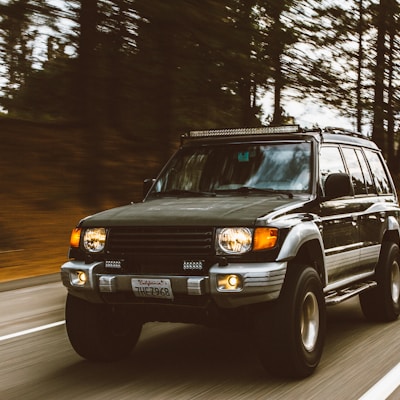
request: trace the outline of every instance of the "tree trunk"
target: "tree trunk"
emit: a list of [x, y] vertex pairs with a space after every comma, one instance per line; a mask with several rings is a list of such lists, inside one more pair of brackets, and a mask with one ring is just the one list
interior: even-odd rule
[[273, 60], [274, 70], [273, 74], [275, 83], [274, 88], [274, 106], [272, 124], [275, 125], [281, 125], [283, 122], [283, 115], [281, 101], [282, 92], [283, 84], [283, 77], [281, 67], [281, 61], [280, 54], [275, 54]]
[[272, 74], [274, 82], [274, 105], [272, 123], [274, 125], [279, 125], [283, 123], [283, 111], [281, 102], [282, 94], [282, 90], [284, 86], [284, 78], [282, 68], [282, 62], [281, 58], [284, 50], [284, 45], [282, 41], [282, 27], [281, 16], [285, 2], [274, 2], [271, 8], [271, 16], [273, 20], [270, 39], [270, 54], [272, 69]]
[[387, 113], [387, 144], [388, 142], [387, 150], [388, 154], [387, 156], [389, 168], [394, 172], [398, 172], [398, 167], [395, 158], [395, 151], [394, 147], [395, 135], [395, 119], [394, 115], [395, 99], [395, 95], [394, 93], [395, 89], [393, 85], [394, 71], [394, 65], [395, 41], [395, 19], [393, 14], [394, 10], [390, 7], [388, 18], [389, 43], [388, 62], [388, 90]]
[[81, 119], [85, 125], [92, 125], [96, 123], [97, 117], [96, 109], [97, 99], [97, 90], [96, 86], [97, 82], [96, 75], [97, 71], [96, 66], [96, 54], [95, 49], [98, 42], [97, 31], [97, 0], [86, 0], [81, 2], [81, 6], [79, 18], [80, 32], [78, 53], [78, 78]]
[[161, 150], [160, 158], [161, 162], [167, 161], [170, 156], [171, 150], [171, 140], [174, 136], [174, 99], [175, 85], [174, 81], [175, 77], [175, 43], [174, 34], [168, 24], [160, 21], [158, 35], [158, 49], [161, 63], [159, 93], [154, 93], [155, 99], [155, 108], [157, 117], [158, 135], [160, 139], [159, 146]]
[[362, 111], [363, 107], [362, 94], [362, 71], [364, 55], [363, 48], [363, 35], [364, 31], [363, 8], [363, 0], [359, 0], [359, 8], [358, 35], [357, 73], [356, 94], [356, 123], [357, 131], [360, 132], [362, 131]]
[[[239, 87], [238, 93], [240, 98], [241, 108], [241, 125], [245, 127], [248, 126], [253, 126], [255, 118], [252, 106], [252, 93], [253, 87], [252, 72], [249, 68], [249, 62], [241, 63], [242, 68], [241, 75], [238, 83]], [[250, 1], [242, 2], [238, 21], [238, 27], [243, 36], [243, 47], [239, 50], [246, 59], [246, 60], [250, 60], [252, 56], [251, 51], [253, 38], [252, 13], [254, 5], [254, 0]]]
[[385, 87], [384, 81], [385, 67], [385, 46], [386, 24], [385, 18], [387, 10], [387, 0], [380, 0], [377, 18], [377, 29], [376, 56], [375, 71], [374, 94], [374, 100], [373, 111], [374, 115], [373, 120], [373, 125], [372, 138], [375, 142], [382, 150], [384, 155], [387, 156], [387, 152], [385, 138], [385, 131], [384, 127], [385, 113], [384, 97]]
[[81, 7], [79, 16], [80, 34], [79, 39], [77, 80], [78, 84], [78, 98], [80, 102], [80, 116], [82, 124], [83, 136], [82, 145], [85, 156], [81, 167], [82, 185], [81, 190], [83, 203], [97, 210], [101, 203], [99, 198], [101, 194], [101, 176], [102, 158], [101, 154], [102, 148], [102, 131], [99, 125], [98, 119], [101, 113], [99, 111], [99, 95], [97, 73], [96, 51], [95, 50], [98, 42], [97, 29], [97, 0], [86, 0], [81, 2]]

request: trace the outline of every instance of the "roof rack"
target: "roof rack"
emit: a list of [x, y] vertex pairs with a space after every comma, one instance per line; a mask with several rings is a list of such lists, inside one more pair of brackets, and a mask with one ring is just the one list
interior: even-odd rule
[[294, 133], [298, 133], [302, 131], [298, 125], [283, 125], [281, 126], [269, 126], [253, 128], [222, 129], [210, 130], [203, 130], [191, 131], [181, 136], [181, 140], [188, 139], [200, 138], [209, 137], [221, 137], [238, 136], [275, 134]]
[[370, 139], [367, 135], [361, 134], [363, 133], [351, 131], [343, 128], [335, 127], [325, 127], [323, 130], [324, 133], [340, 134], [350, 136], [361, 138], [369, 140]]

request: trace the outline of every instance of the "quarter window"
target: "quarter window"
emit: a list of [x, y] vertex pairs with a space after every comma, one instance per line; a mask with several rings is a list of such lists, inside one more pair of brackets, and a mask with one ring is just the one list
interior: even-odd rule
[[382, 160], [379, 156], [379, 154], [370, 150], [365, 150], [366, 156], [370, 166], [372, 173], [376, 189], [378, 194], [384, 194], [393, 193], [391, 185]]

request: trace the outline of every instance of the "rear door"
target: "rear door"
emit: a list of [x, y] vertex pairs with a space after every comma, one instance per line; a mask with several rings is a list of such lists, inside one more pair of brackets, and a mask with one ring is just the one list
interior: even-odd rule
[[357, 219], [357, 223], [359, 231], [360, 255], [360, 261], [356, 273], [361, 274], [372, 272], [379, 256], [380, 246], [380, 232], [382, 232], [382, 219], [380, 213], [380, 207], [375, 207], [375, 204], [379, 201], [371, 173], [361, 148], [347, 147], [343, 145], [342, 149], [347, 167], [351, 177], [357, 208], [355, 216]]
[[[389, 225], [388, 220], [389, 216], [393, 215], [393, 207], [396, 203], [396, 198], [394, 188], [388, 175], [382, 158], [378, 152], [368, 149], [364, 149], [365, 158], [359, 158], [366, 164], [362, 168], [367, 184], [367, 194], [360, 199], [360, 204], [362, 208], [359, 218], [360, 234], [360, 239], [362, 244], [360, 258], [360, 263], [363, 271], [373, 271], [375, 266], [378, 261], [382, 240], [385, 232]], [[358, 152], [363, 156], [361, 150]]]

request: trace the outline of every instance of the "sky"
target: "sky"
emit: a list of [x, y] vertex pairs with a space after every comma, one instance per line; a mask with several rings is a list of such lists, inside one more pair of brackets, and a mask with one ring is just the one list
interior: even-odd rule
[[[356, 131], [355, 121], [342, 116], [335, 110], [322, 105], [320, 102], [314, 102], [310, 99], [305, 99], [301, 101], [284, 98], [283, 101], [283, 107], [286, 113], [287, 114], [295, 118], [295, 123], [300, 125], [303, 128], [310, 128], [317, 126], [321, 128], [328, 127], [333, 127], [347, 129], [352, 131]], [[270, 115], [273, 109], [273, 100], [271, 95], [265, 95], [261, 100], [261, 104], [265, 116]]]
[[342, 116], [336, 111], [315, 103], [311, 102], [311, 100], [307, 100], [302, 103], [294, 101], [288, 101], [285, 109], [288, 114], [295, 117], [296, 122], [303, 127], [312, 127], [316, 125], [322, 128], [325, 127], [337, 127], [352, 130], [356, 129], [351, 120]]

